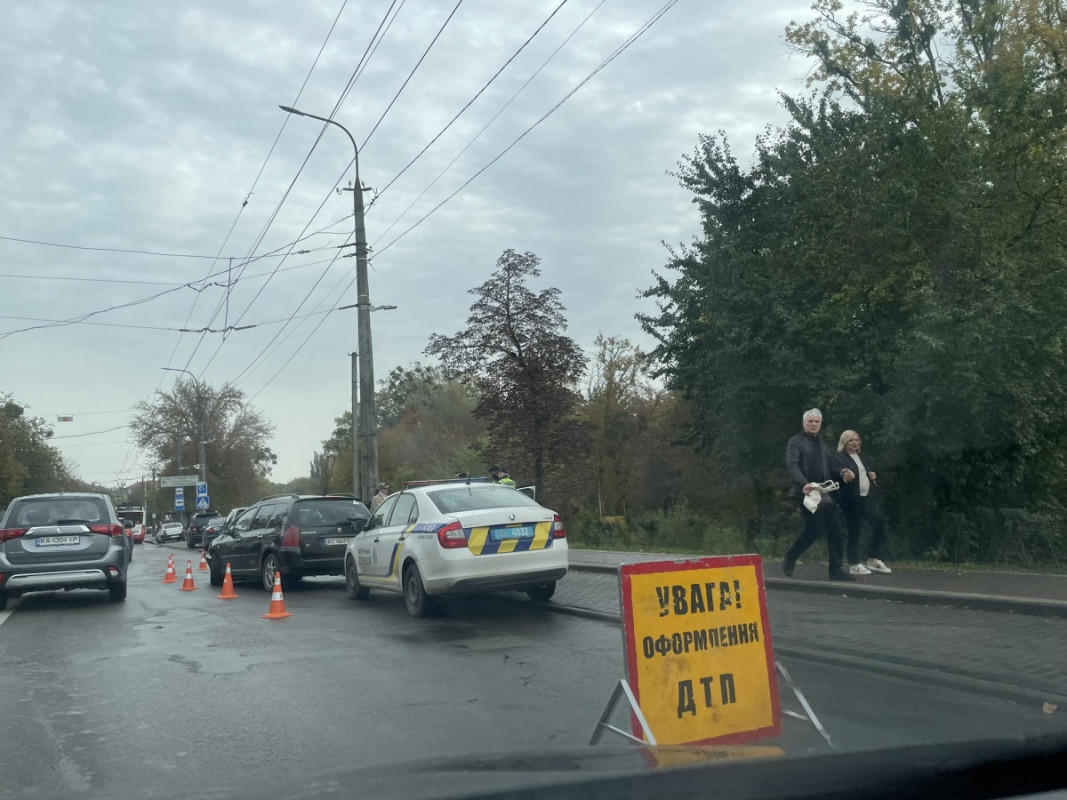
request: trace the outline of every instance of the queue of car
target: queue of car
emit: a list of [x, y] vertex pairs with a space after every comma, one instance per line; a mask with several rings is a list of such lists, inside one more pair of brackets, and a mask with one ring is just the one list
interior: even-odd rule
[[[411, 482], [387, 498], [373, 512], [351, 494], [317, 495], [280, 494], [268, 496], [248, 507], [234, 508], [226, 518], [212, 511], [194, 515], [188, 527], [173, 519], [160, 524], [153, 535], [156, 544], [184, 540], [189, 548], [203, 545], [213, 587], [222, 585], [228, 567], [234, 580], [254, 580], [270, 592], [279, 574], [285, 587], [308, 576], [343, 575], [350, 598], [365, 601], [372, 590], [401, 594], [410, 615], [423, 618], [440, 610], [448, 595], [495, 591], [524, 591], [535, 601], [547, 601], [568, 569], [566, 532], [560, 516], [515, 488], [478, 479]], [[108, 590], [112, 601], [126, 598], [126, 575], [133, 551], [129, 520], [121, 520], [107, 495], [62, 493], [15, 498], [0, 519], [0, 609], [22, 592], [55, 589], [94, 588]]]

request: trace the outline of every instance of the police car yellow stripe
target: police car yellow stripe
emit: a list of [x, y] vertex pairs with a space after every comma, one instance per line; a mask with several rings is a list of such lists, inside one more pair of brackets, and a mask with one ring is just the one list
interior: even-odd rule
[[499, 543], [498, 553], [510, 553], [515, 551], [516, 547], [520, 542], [522, 540], [516, 539], [508, 539], [510, 540], [505, 540]]
[[468, 536], [468, 549], [476, 555], [481, 555], [485, 547], [489, 532], [489, 528], [487, 526], [483, 527], [477, 527], [470, 529], [470, 533]]
[[475, 555], [486, 555], [516, 553], [550, 548], [552, 544], [552, 533], [553, 521], [534, 523], [535, 536], [531, 538], [519, 539], [507, 539], [500, 541], [492, 541], [489, 535], [490, 529], [487, 525], [468, 529], [468, 548]]
[[[400, 555], [404, 549], [404, 541], [399, 541], [393, 550], [388, 578], [391, 580], [395, 578], [401, 562]], [[413, 523], [404, 530], [402, 537], [408, 537], [414, 530], [416, 525]]]
[[541, 522], [536, 525], [535, 535], [529, 546], [531, 550], [544, 549], [551, 543], [552, 522]]

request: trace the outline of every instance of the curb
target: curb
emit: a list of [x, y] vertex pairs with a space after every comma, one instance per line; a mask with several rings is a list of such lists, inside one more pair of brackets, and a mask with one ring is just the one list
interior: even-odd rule
[[[778, 641], [774, 645], [775, 655], [879, 674], [913, 682], [921, 682], [998, 698], [1026, 705], [1033, 704], [1039, 707], [1043, 702], [1056, 701], [1067, 706], [1067, 695], [1044, 689], [1019, 686], [999, 682], [992, 677], [986, 678], [949, 672], [935, 665], [907, 664], [832, 651], [818, 650]], [[621, 624], [621, 615], [550, 602], [537, 606], [554, 613], [617, 624]], [[513, 603], [531, 605], [530, 601], [514, 598]]]
[[[858, 597], [865, 599], [883, 600], [924, 605], [936, 605], [1002, 613], [1009, 613], [1042, 617], [1067, 618], [1067, 602], [1008, 596], [987, 595], [874, 586], [865, 584], [769, 577], [764, 574], [764, 582], [767, 589]], [[617, 574], [620, 565], [582, 564], [570, 563], [570, 569], [577, 572], [587, 572]]]
[[775, 656], [782, 656], [881, 674], [890, 677], [966, 691], [1016, 702], [1025, 705], [1033, 704], [1040, 709], [1042, 703], [1052, 701], [1062, 704], [1067, 703], [1067, 695], [1039, 688], [1019, 686], [1000, 682], [992, 677], [985, 678], [948, 671], [934, 665], [927, 666], [897, 663], [840, 652], [816, 650], [806, 647], [775, 642], [774, 647]]

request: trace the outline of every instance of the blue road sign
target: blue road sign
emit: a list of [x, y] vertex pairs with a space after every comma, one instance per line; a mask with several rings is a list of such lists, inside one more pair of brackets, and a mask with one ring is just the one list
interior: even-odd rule
[[196, 506], [197, 510], [204, 511], [208, 510], [210, 505], [210, 498], [206, 495], [202, 495], [197, 497], [196, 502]]
[[199, 497], [204, 496], [208, 496], [208, 486], [206, 482], [198, 482], [196, 485], [196, 496]]
[[180, 511], [184, 511], [184, 493], [182, 488], [175, 488], [174, 509]]

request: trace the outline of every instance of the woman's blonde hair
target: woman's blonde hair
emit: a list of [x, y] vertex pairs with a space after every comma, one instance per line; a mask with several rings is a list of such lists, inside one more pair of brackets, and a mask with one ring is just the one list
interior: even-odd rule
[[845, 446], [850, 439], [859, 435], [855, 430], [844, 430], [840, 436], [837, 448], [837, 452], [841, 452], [844, 450]]

